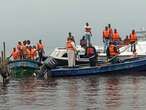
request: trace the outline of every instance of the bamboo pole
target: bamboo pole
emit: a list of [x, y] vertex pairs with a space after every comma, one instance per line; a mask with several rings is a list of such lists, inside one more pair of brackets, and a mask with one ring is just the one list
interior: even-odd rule
[[2, 50], [1, 53], [1, 59], [2, 65], [4, 60], [4, 55]]
[[3, 60], [7, 59], [6, 58], [6, 49], [5, 42], [3, 42]]

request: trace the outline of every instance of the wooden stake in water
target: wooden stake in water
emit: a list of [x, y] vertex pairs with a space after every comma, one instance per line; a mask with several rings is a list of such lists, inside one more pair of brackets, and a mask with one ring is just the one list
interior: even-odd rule
[[3, 60], [7, 59], [6, 58], [6, 49], [5, 42], [3, 42]]

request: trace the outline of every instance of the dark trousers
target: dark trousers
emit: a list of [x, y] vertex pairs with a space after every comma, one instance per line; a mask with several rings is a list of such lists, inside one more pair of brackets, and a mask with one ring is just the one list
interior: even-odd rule
[[131, 43], [131, 52], [136, 52], [136, 44], [135, 43]]
[[92, 56], [94, 57], [90, 57], [89, 60], [90, 66], [96, 66], [97, 59], [96, 56]]
[[40, 52], [38, 52], [39, 57], [39, 61], [40, 63], [43, 59], [43, 52], [41, 50]]

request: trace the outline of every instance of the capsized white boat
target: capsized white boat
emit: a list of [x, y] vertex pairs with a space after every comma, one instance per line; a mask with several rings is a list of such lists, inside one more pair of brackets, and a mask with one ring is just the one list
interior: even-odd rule
[[[136, 45], [136, 56], [140, 57], [142, 56], [146, 56], [146, 31], [137, 31], [138, 39], [138, 41]], [[50, 55], [50, 57], [53, 57], [60, 65], [64, 65], [67, 64], [67, 53], [66, 48], [55, 48], [53, 52]], [[132, 51], [131, 53], [131, 49], [130, 47], [132, 46], [128, 45], [126, 45], [124, 46], [119, 49], [120, 53], [118, 57], [122, 60], [130, 58], [135, 56], [135, 53], [134, 55]], [[79, 64], [84, 64], [89, 62], [89, 58], [88, 60], [87, 56], [85, 56], [85, 49], [80, 46], [77, 46], [78, 54], [76, 59], [76, 63]], [[98, 61], [105, 61], [107, 59], [106, 55], [103, 51], [103, 47], [99, 46], [95, 46], [96, 50], [98, 54]]]

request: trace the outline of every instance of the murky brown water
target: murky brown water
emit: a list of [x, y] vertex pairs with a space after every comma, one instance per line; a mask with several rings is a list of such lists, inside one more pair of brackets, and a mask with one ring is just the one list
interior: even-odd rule
[[144, 75], [134, 75], [130, 74], [132, 75], [101, 75], [95, 76], [77, 77], [55, 78], [49, 79], [48, 81], [38, 80], [32, 78], [20, 79], [11, 80], [9, 84], [5, 86], [0, 85], [0, 110], [145, 110], [146, 108], [146, 76]]

